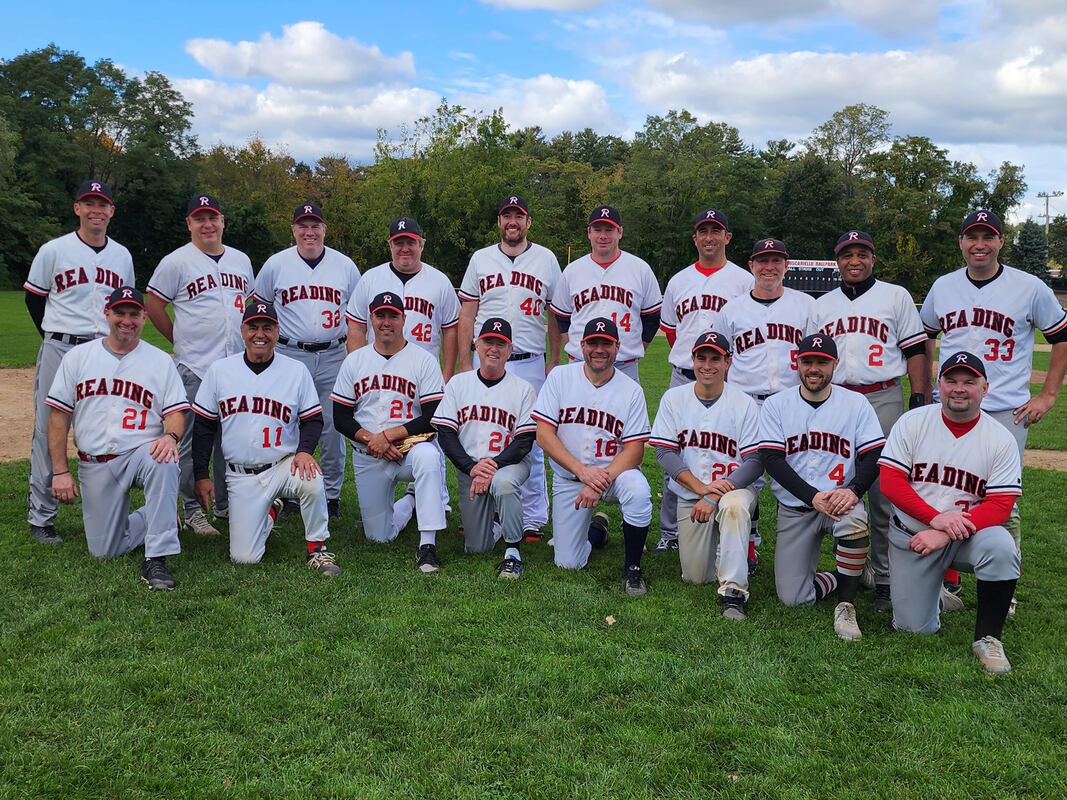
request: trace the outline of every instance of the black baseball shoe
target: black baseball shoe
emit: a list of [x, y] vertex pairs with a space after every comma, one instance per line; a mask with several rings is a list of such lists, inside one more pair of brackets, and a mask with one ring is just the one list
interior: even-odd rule
[[747, 618], [745, 611], [745, 599], [743, 594], [735, 589], [727, 589], [725, 594], [719, 597], [719, 601], [722, 607], [722, 617], [734, 620], [743, 620]]
[[523, 534], [523, 538], [525, 542], [532, 543], [537, 543], [542, 541], [543, 533], [540, 529], [534, 528], [525, 528]]
[[416, 566], [419, 571], [425, 574], [439, 573], [440, 565], [437, 557], [435, 545], [431, 544], [426, 544], [419, 547], [416, 554]]
[[308, 553], [306, 564], [309, 568], [317, 571], [325, 576], [333, 576], [341, 574], [342, 570], [336, 563], [335, 556], [327, 551], [326, 552], [325, 545], [318, 545], [314, 550]]
[[505, 558], [498, 566], [498, 578], [505, 579], [516, 580], [520, 578], [522, 573], [522, 561], [515, 558]]
[[885, 612], [891, 610], [892, 605], [890, 585], [886, 584], [874, 584], [874, 607], [877, 612]]
[[658, 543], [652, 549], [652, 553], [665, 553], [679, 550], [677, 534], [662, 533]]
[[168, 571], [165, 564], [165, 557], [154, 557], [144, 559], [141, 569], [141, 580], [147, 584], [151, 590], [172, 590], [175, 586], [175, 582]]
[[341, 512], [340, 509], [340, 499], [328, 499], [327, 502], [328, 515], [329, 519], [334, 519], [339, 517]]
[[647, 586], [640, 566], [636, 565], [632, 565], [623, 569], [622, 579], [623, 587], [626, 594], [632, 596], [640, 596], [646, 594], [647, 590]]
[[61, 537], [56, 531], [53, 525], [39, 526], [30, 524], [30, 536], [39, 543], [46, 544], [57, 544], [63, 541]]

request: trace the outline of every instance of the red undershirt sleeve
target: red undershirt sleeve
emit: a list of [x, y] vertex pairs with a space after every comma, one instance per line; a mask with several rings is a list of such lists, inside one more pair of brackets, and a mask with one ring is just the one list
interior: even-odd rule
[[940, 512], [925, 502], [911, 486], [905, 473], [895, 468], [883, 464], [880, 468], [880, 485], [882, 493], [887, 497], [896, 508], [927, 525]]
[[970, 521], [975, 524], [977, 530], [997, 525], [1003, 525], [1008, 519], [1016, 499], [1015, 495], [1002, 495], [998, 494], [987, 498], [970, 510]]

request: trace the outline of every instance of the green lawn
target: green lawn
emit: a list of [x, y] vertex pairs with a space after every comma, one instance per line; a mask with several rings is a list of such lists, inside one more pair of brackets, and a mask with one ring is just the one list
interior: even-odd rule
[[[1067, 793], [1067, 647], [1062, 474], [1025, 470], [1025, 564], [1018, 617], [1003, 636], [1015, 671], [999, 680], [984, 674], [971, 654], [974, 579], [965, 584], [966, 611], [944, 617], [944, 631], [931, 638], [892, 633], [889, 617], [874, 613], [869, 591], [857, 601], [864, 639], [846, 643], [832, 636], [831, 604], [787, 610], [775, 600], [773, 581], [773, 505], [762, 497], [764, 545], [746, 623], [722, 620], [709, 588], [681, 584], [676, 555], [645, 556], [650, 594], [628, 599], [618, 586], [622, 551], [615, 510], [612, 542], [580, 573], [556, 570], [547, 544], [526, 545], [523, 580], [505, 584], [495, 578], [496, 557], [463, 555], [457, 513], [439, 540], [442, 574], [422, 577], [412, 567], [417, 535], [411, 527], [392, 545], [372, 545], [362, 538], [351, 479], [330, 544], [346, 573], [328, 581], [304, 568], [300, 520], [281, 522], [261, 564], [244, 568], [229, 564], [225, 540], [183, 536], [184, 553], [169, 560], [179, 585], [174, 593], [150, 593], [137, 581], [137, 557], [98, 562], [87, 555], [79, 507], [63, 507], [57, 525], [67, 540], [56, 548], [35, 545], [25, 534], [26, 461], [0, 468], [0, 798], [552, 797], [925, 798], [1050, 798]], [[666, 343], [658, 339], [643, 371], [652, 409], [666, 387]]]

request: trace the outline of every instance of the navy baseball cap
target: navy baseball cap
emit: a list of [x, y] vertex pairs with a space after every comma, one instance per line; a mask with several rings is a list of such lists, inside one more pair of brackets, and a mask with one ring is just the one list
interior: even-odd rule
[[602, 317], [598, 317], [591, 320], [586, 324], [583, 335], [582, 343], [592, 338], [606, 338], [618, 343], [619, 339], [618, 329], [614, 321], [608, 318]]
[[390, 227], [389, 241], [402, 237], [407, 237], [417, 239], [421, 238], [422, 232], [418, 223], [413, 219], [409, 217], [401, 217], [393, 222]]
[[130, 286], [121, 286], [112, 292], [109, 296], [105, 306], [105, 310], [120, 305], [128, 304], [137, 306], [142, 309], [145, 309], [143, 295], [137, 288]]
[[976, 227], [987, 227], [994, 231], [998, 236], [1003, 235], [1003, 224], [998, 215], [991, 211], [983, 209], [978, 209], [967, 215], [963, 221], [960, 233], [961, 236], [966, 233], [969, 229]]
[[612, 206], [602, 205], [597, 207], [591, 212], [588, 225], [591, 225], [597, 222], [606, 222], [620, 228], [622, 227], [620, 213]]
[[695, 341], [691, 351], [694, 355], [698, 350], [706, 348], [714, 349], [724, 356], [729, 357], [731, 353], [728, 337], [714, 331], [707, 331], [699, 336]]
[[295, 209], [293, 216], [293, 223], [305, 218], [310, 217], [324, 223], [325, 221], [321, 208], [317, 205], [310, 202], [306, 202]]
[[787, 259], [789, 256], [785, 244], [780, 240], [772, 238], [767, 238], [756, 241], [749, 259], [753, 259], [761, 254], [776, 253], [781, 255]]
[[852, 245], [860, 245], [869, 248], [873, 253], [875, 250], [873, 239], [868, 233], [856, 230], [850, 230], [840, 236], [835, 245], [834, 250], [835, 257], [843, 248]]
[[498, 338], [503, 340], [508, 343], [512, 343], [512, 331], [510, 323], [505, 319], [497, 317], [493, 317], [487, 319], [483, 324], [479, 334], [478, 339], [491, 338]]
[[824, 334], [810, 334], [802, 339], [798, 346], [797, 355], [797, 359], [807, 356], [820, 356], [836, 360], [838, 357], [838, 352], [833, 338]]
[[113, 204], [113, 197], [110, 187], [104, 182], [90, 179], [82, 183], [79, 187], [74, 201], [78, 202], [87, 197], [98, 197], [104, 199]]
[[694, 223], [694, 229], [698, 229], [702, 225], [706, 223], [717, 225], [725, 231], [729, 231], [729, 225], [726, 215], [714, 208], [710, 208], [698, 215]]
[[404, 297], [393, 292], [384, 292], [377, 294], [370, 302], [368, 311], [372, 314], [378, 310], [387, 309], [392, 310], [399, 314], [404, 314]]
[[506, 210], [514, 208], [529, 216], [529, 212], [528, 205], [524, 198], [518, 195], [513, 194], [504, 199], [499, 208], [498, 215], [503, 214]]
[[943, 376], [950, 371], [959, 368], [968, 370], [983, 378], [987, 377], [985, 367], [983, 361], [978, 356], [966, 351], [961, 351], [942, 359], [939, 371], [939, 378]]
[[242, 322], [248, 322], [255, 319], [264, 319], [278, 323], [277, 314], [274, 305], [265, 301], [256, 300], [255, 301], [246, 303], [245, 309], [242, 318]]
[[187, 217], [201, 210], [207, 210], [222, 216], [221, 208], [218, 200], [214, 196], [206, 194], [194, 195], [188, 202], [187, 207]]

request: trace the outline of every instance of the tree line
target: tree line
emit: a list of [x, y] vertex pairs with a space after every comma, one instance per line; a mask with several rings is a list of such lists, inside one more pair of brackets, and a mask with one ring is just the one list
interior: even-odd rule
[[[386, 260], [388, 222], [403, 214], [419, 220], [427, 239], [424, 257], [458, 283], [472, 251], [496, 240], [495, 215], [502, 197], [517, 192], [529, 201], [533, 218], [531, 238], [553, 250], [564, 264], [588, 251], [585, 228], [590, 208], [605, 202], [619, 208], [625, 228], [624, 248], [649, 261], [662, 283], [695, 256], [690, 234], [694, 217], [709, 206], [727, 213], [733, 233], [727, 256], [744, 266], [754, 240], [770, 235], [785, 240], [793, 258], [829, 259], [838, 234], [852, 227], [869, 231], [877, 242], [880, 277], [905, 285], [919, 298], [937, 276], [962, 265], [956, 241], [961, 218], [974, 207], [986, 207], [1005, 217], [1027, 190], [1022, 167], [1006, 162], [985, 176], [971, 163], [953, 160], [927, 137], [892, 134], [888, 112], [864, 103], [845, 106], [802, 141], [772, 140], [759, 147], [743, 141], [738, 130], [724, 122], [701, 123], [685, 109], [650, 116], [631, 141], [587, 129], [549, 137], [538, 127], [510, 128], [499, 110], [484, 114], [442, 101], [435, 111], [393, 131], [379, 130], [372, 164], [355, 164], [343, 154], [326, 154], [309, 165], [253, 136], [242, 147], [218, 144], [205, 149], [191, 133], [193, 108], [159, 71], [132, 78], [108, 59], [89, 66], [81, 56], [53, 45], [0, 62], [0, 207], [8, 218], [8, 234], [0, 239], [0, 287], [20, 287], [39, 244], [72, 227], [71, 198], [80, 181], [93, 176], [112, 185], [118, 209], [109, 232], [131, 250], [142, 285], [163, 255], [189, 240], [183, 217], [187, 197], [201, 191], [218, 195], [226, 215], [225, 242], [248, 253], [257, 269], [270, 254], [291, 245], [291, 209], [308, 199], [320, 203], [327, 217], [329, 245], [350, 255], [363, 270]], [[1067, 261], [1067, 219], [1059, 216], [1047, 241], [1042, 227], [1030, 220], [1011, 232], [1003, 260], [1047, 277], [1047, 260]]]

